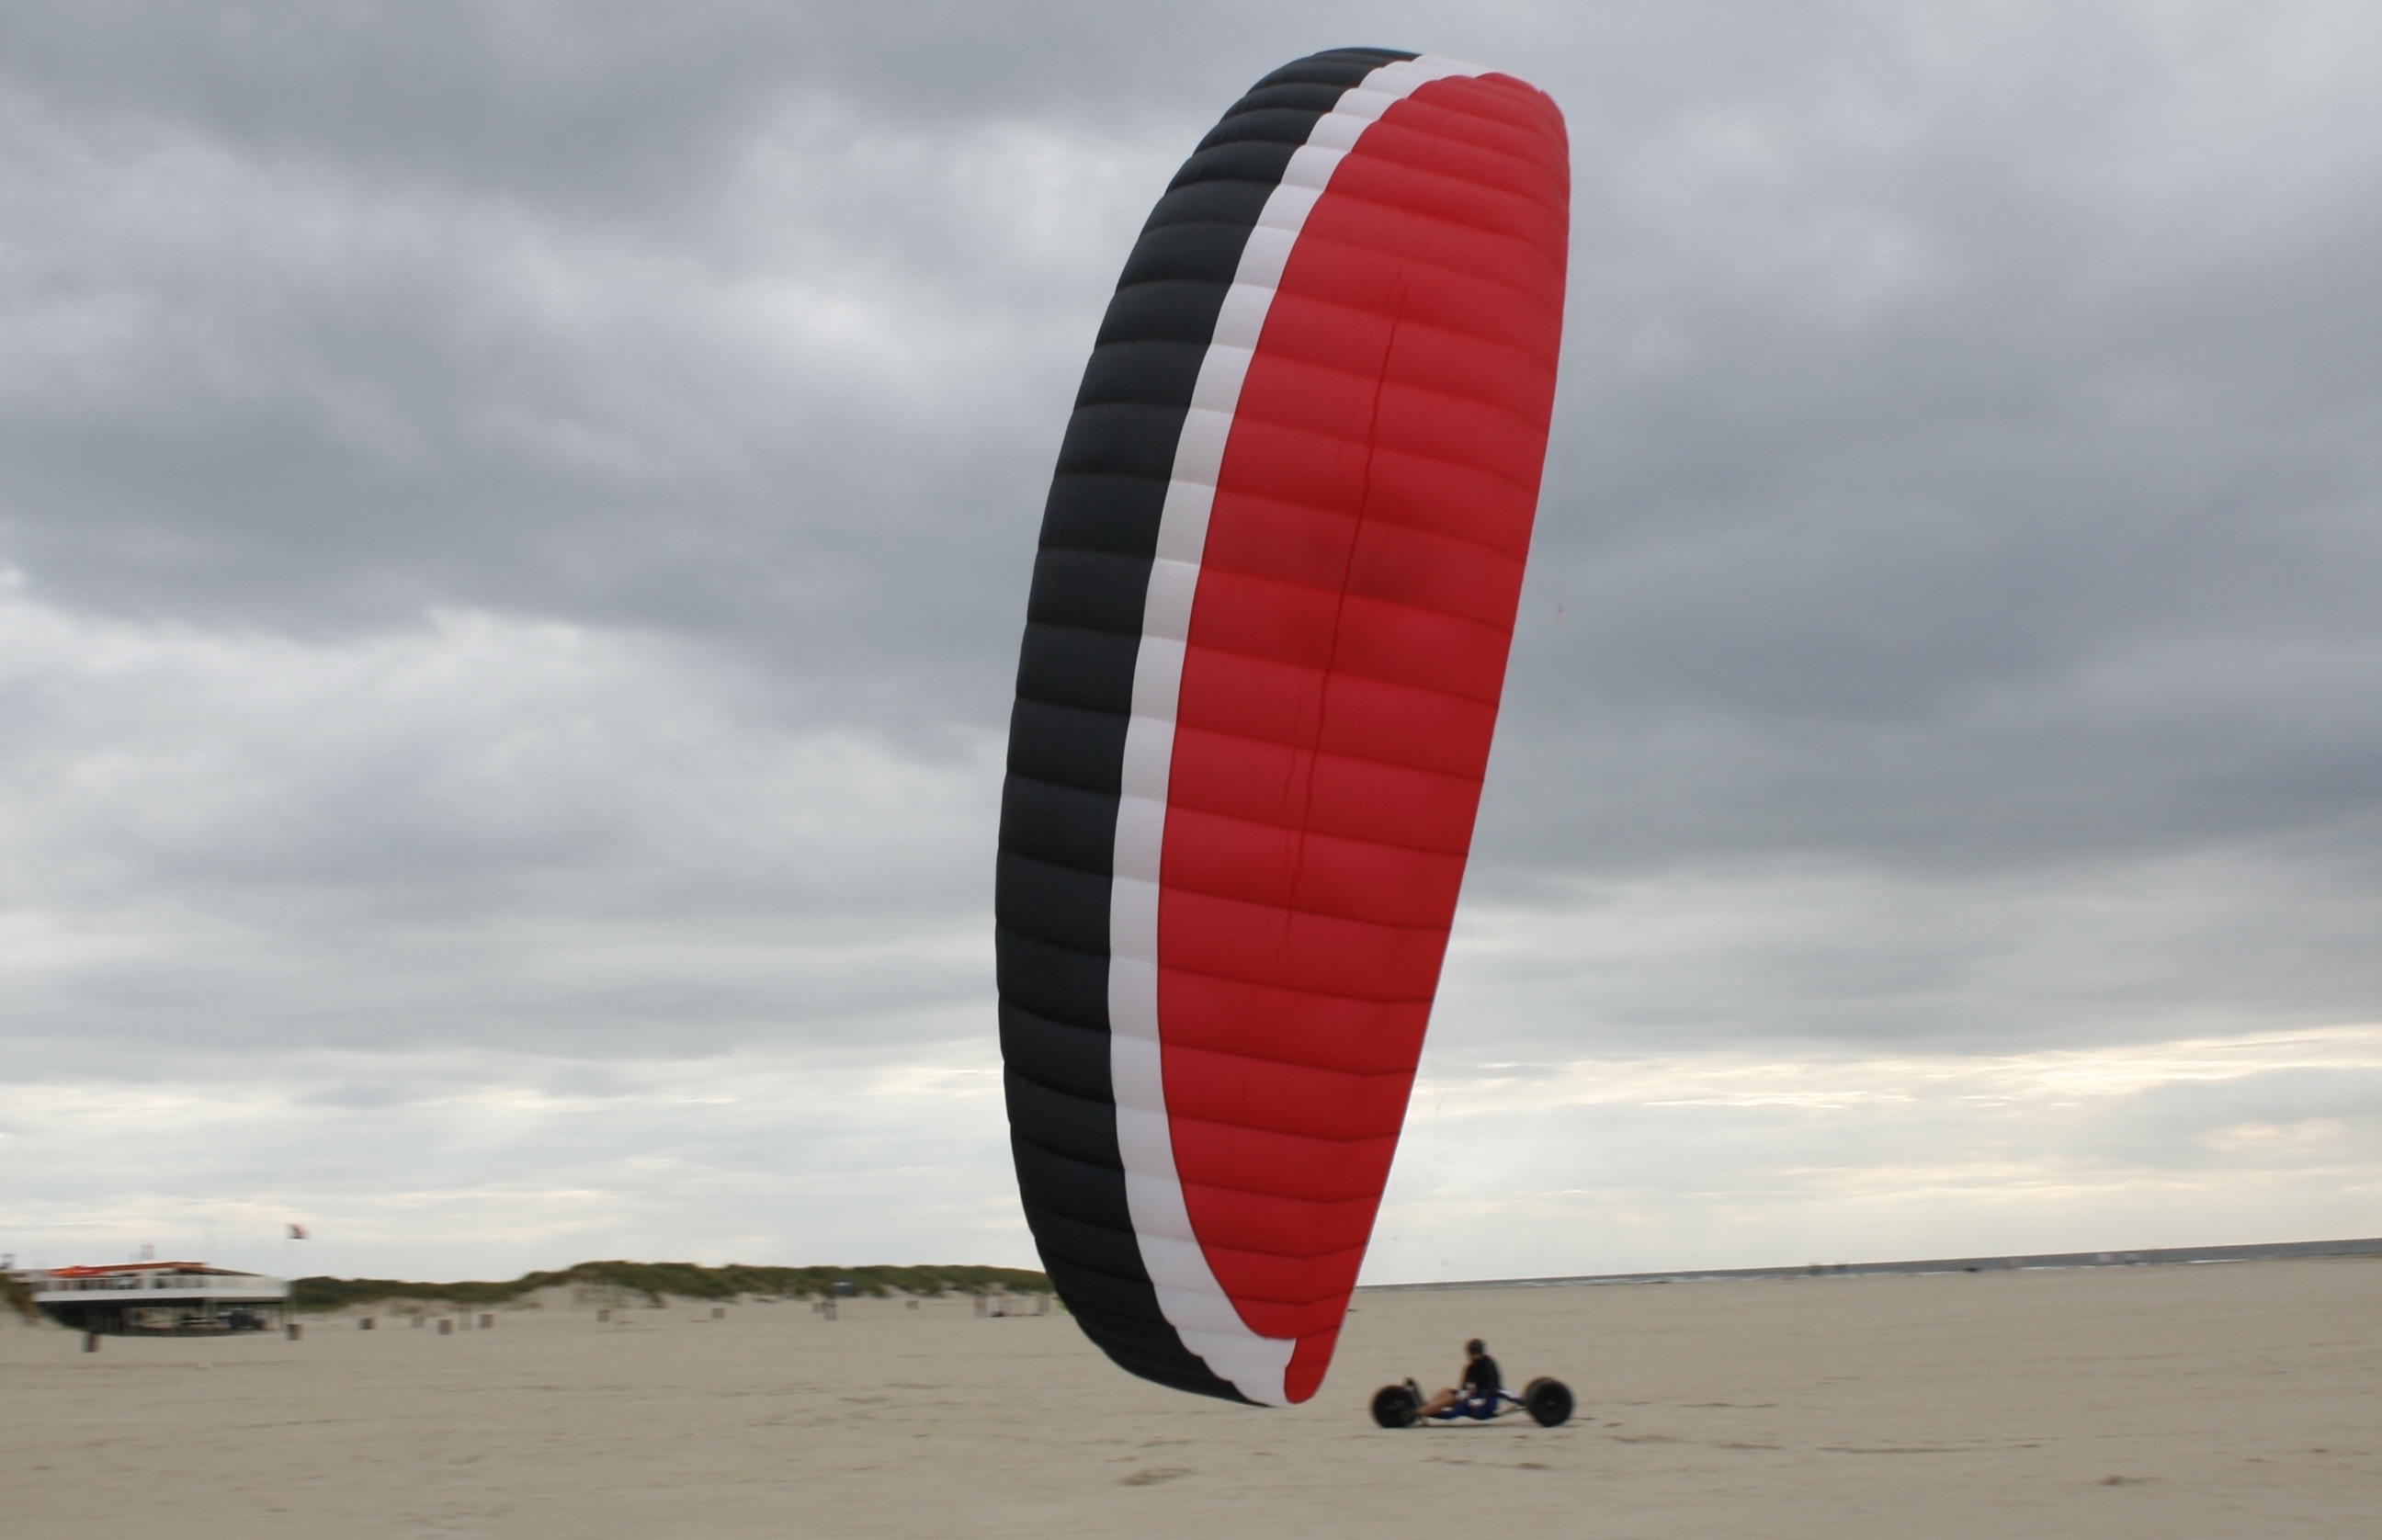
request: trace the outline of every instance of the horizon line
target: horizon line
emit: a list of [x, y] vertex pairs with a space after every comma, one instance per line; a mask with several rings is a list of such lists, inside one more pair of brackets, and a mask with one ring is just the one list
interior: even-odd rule
[[1856, 1276], [1906, 1276], [1940, 1273], [2048, 1270], [2105, 1266], [2167, 1265], [2335, 1257], [2382, 1256], [2382, 1237], [2342, 1240], [1921, 1259], [1901, 1261], [1791, 1265], [1732, 1268], [1693, 1268], [1604, 1274], [1360, 1284], [1357, 1292], [1413, 1291], [1458, 1289], [1539, 1288]]

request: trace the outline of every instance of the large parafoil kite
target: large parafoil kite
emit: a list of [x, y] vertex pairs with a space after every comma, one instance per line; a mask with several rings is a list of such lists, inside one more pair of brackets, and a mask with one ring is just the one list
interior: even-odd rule
[[1148, 217], [1101, 324], [1047, 500], [1020, 666], [1001, 825], [997, 939], [1006, 1093], [1023, 1203], [1047, 1269], [1084, 1330], [1123, 1367], [1169, 1386], [1264, 1404], [1308, 1399], [1327, 1368], [1391, 1167], [1466, 863], [1521, 586], [1554, 391], [1567, 244], [1568, 152], [1560, 113], [1516, 78], [1426, 55], [1349, 48], [1302, 58], [1260, 79], [1200, 143]]

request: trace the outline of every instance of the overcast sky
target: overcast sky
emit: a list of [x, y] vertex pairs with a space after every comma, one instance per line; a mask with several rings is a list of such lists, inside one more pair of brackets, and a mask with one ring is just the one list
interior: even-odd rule
[[1376, 1280], [2372, 1235], [2382, 1229], [2382, 25], [2375, 6], [1650, 5], [130, 5], [0, 4], [0, 1250], [52, 1264], [161, 1250], [303, 1271], [483, 1277], [593, 1257], [1032, 1263], [1008, 1172], [992, 1012], [990, 894], [1001, 744], [1039, 504], [1082, 359], [1138, 222], [1202, 130], [1249, 81], [1288, 57], [1350, 42], [1429, 50], [1516, 69], [1555, 96], [1574, 136], [1574, 255], [1562, 389], [1506, 702], [1439, 1013], [1368, 1276]]

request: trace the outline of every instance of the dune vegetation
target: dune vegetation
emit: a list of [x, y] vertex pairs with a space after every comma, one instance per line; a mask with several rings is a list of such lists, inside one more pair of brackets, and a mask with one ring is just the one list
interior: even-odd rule
[[292, 1304], [299, 1310], [325, 1311], [392, 1300], [439, 1301], [472, 1306], [502, 1304], [544, 1289], [564, 1286], [608, 1288], [660, 1304], [667, 1295], [713, 1301], [752, 1296], [781, 1298], [871, 1297], [1050, 1293], [1052, 1287], [1044, 1274], [1029, 1270], [981, 1265], [775, 1266], [734, 1264], [712, 1267], [690, 1263], [648, 1263], [615, 1260], [585, 1262], [559, 1271], [534, 1271], [507, 1281], [421, 1282], [374, 1278], [303, 1277], [292, 1281]]

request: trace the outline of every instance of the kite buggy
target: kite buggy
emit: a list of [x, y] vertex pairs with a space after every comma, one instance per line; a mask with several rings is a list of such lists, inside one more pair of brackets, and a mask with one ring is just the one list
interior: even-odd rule
[[1519, 1407], [1541, 1426], [1556, 1426], [1570, 1418], [1574, 1404], [1569, 1389], [1560, 1382], [1544, 1376], [1529, 1381], [1520, 1397], [1504, 1389], [1501, 1370], [1480, 1338], [1465, 1343], [1466, 1363], [1459, 1387], [1445, 1388], [1427, 1399], [1412, 1377], [1376, 1391], [1369, 1408], [1376, 1423], [1385, 1428], [1406, 1427], [1421, 1421], [1491, 1421]]
[[1517, 1410], [1525, 1411], [1540, 1426], [1553, 1427], [1568, 1420], [1574, 1409], [1573, 1397], [1565, 1385], [1553, 1378], [1541, 1376], [1528, 1382], [1519, 1397], [1502, 1388], [1483, 1397], [1467, 1397], [1437, 1412], [1424, 1413], [1425, 1399], [1417, 1382], [1412, 1379], [1381, 1387], [1371, 1399], [1370, 1412], [1379, 1426], [1394, 1429], [1411, 1426], [1421, 1421], [1491, 1421]]

